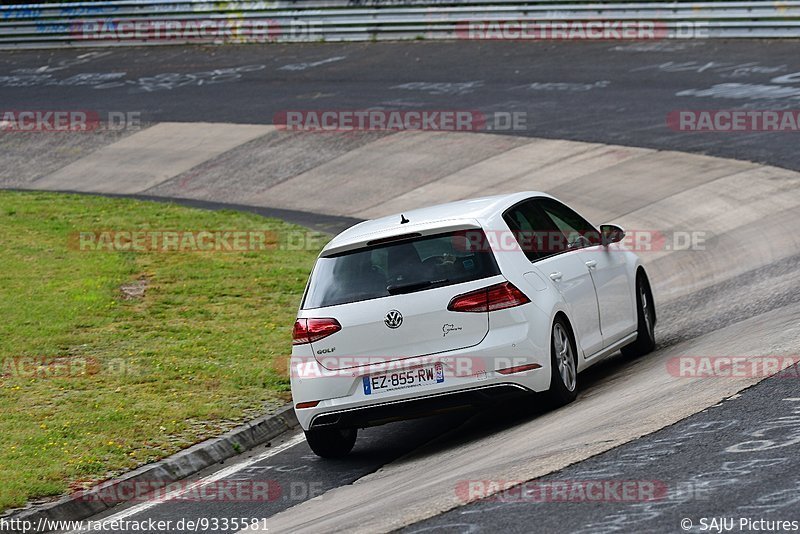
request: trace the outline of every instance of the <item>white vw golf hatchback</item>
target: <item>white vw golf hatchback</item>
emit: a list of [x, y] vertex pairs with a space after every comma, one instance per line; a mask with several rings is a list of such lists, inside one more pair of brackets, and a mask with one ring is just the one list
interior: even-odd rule
[[325, 458], [346, 455], [354, 445], [358, 428], [425, 415], [438, 410], [480, 404], [513, 393], [544, 392], [556, 406], [576, 399], [578, 373], [616, 351], [636, 355], [653, 351], [656, 315], [647, 275], [638, 257], [623, 246], [624, 230], [611, 224], [596, 227], [566, 205], [544, 193], [526, 192], [450, 203], [356, 224], [333, 239], [322, 251], [310, 277], [294, 327], [291, 369], [291, 384], [296, 413], [312, 451]]

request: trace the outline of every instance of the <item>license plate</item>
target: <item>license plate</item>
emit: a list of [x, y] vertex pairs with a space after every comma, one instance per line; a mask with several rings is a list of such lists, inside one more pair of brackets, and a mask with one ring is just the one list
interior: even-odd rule
[[444, 373], [442, 363], [438, 363], [429, 366], [406, 370], [402, 370], [362, 377], [364, 391], [365, 395], [369, 395], [386, 391], [414, 388], [429, 384], [444, 383]]

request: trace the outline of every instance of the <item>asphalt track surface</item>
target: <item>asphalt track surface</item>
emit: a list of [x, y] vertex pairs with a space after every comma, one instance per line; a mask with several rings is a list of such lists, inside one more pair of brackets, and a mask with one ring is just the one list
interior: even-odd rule
[[[369, 473], [439, 436], [448, 429], [458, 427], [473, 414], [466, 412], [437, 416], [416, 422], [408, 422], [362, 431], [356, 449], [350, 457], [333, 462], [320, 459], [310, 450], [302, 437], [302, 432], [292, 432], [217, 466], [208, 469], [185, 481], [186, 486], [195, 481], [210, 477], [229, 467], [234, 471], [224, 477], [215, 488], [238, 484], [243, 488], [266, 488], [259, 497], [241, 499], [204, 499], [199, 493], [188, 491], [170, 501], [158, 502], [147, 498], [129, 503], [101, 514], [91, 520], [116, 519], [131, 521], [173, 521], [172, 532], [194, 532], [192, 528], [179, 528], [177, 521], [200, 521], [216, 518], [265, 518], [336, 487], [350, 484]], [[234, 532], [238, 529], [219, 526], [218, 532]], [[119, 532], [136, 532], [120, 528]]]
[[511, 134], [587, 141], [703, 153], [800, 169], [800, 159], [791, 136], [785, 133], [691, 134], [670, 131], [664, 126], [669, 111], [691, 109], [794, 109], [800, 100], [800, 70], [800, 45], [793, 41], [727, 41], [597, 42], [426, 42], [197, 47], [159, 47], [139, 49], [4, 52], [0, 58], [0, 93], [5, 110], [12, 102], [17, 109], [79, 109], [141, 112], [145, 122], [190, 121], [270, 124], [278, 111], [301, 109], [476, 109], [486, 113], [527, 111], [527, 128]]
[[[5, 53], [0, 60], [0, 95], [5, 109], [89, 109], [101, 111], [140, 111], [146, 122], [179, 121], [271, 123], [276, 112], [288, 109], [454, 109], [528, 113], [528, 129], [505, 134], [609, 143], [710, 154], [800, 170], [800, 156], [792, 133], [689, 134], [670, 131], [664, 124], [668, 112], [681, 109], [796, 109], [800, 93], [798, 45], [793, 42], [727, 42], [629, 43], [426, 43], [268, 46], [205, 48], [187, 47], [107, 51], [77, 59], [86, 51]], [[772, 377], [731, 401], [548, 476], [553, 480], [624, 479], [665, 481], [673, 493], [660, 503], [477, 503], [411, 526], [409, 532], [432, 527], [459, 532], [512, 530], [611, 532], [641, 530], [679, 532], [679, 519], [723, 515], [798, 519], [796, 454], [800, 440], [796, 406], [797, 379]], [[338, 462], [320, 462], [302, 442], [282, 450], [278, 439], [269, 448], [280, 450], [229, 476], [235, 479], [268, 480], [282, 489], [279, 497], [269, 502], [166, 502], [146, 509], [126, 507], [104, 515], [130, 514], [128, 518], [268, 517], [329, 489], [347, 486], [392, 463], [403, 465], [491, 437], [551, 415], [536, 409], [507, 408], [496, 411], [452, 415], [365, 430], [351, 458]], [[659, 352], [727, 328], [727, 338], [735, 338], [739, 322], [759, 317], [785, 325], [788, 346], [799, 352], [796, 331], [798, 295], [797, 253], [779, 261], [716, 283], [682, 301], [669, 301], [659, 312]], [[598, 387], [614, 383], [627, 368], [644, 364], [615, 358], [581, 375], [587, 404]], [[765, 432], [776, 446], [754, 451], [725, 452], [739, 442], [763, 439]], [[239, 466], [265, 448], [227, 462]], [[313, 216], [296, 212], [288, 219], [312, 222]], [[775, 341], [764, 339], [764, 353], [776, 348]], [[232, 74], [228, 69], [264, 64]], [[193, 76], [162, 76], [166, 73], [181, 73]]]
[[[759, 530], [750, 523], [741, 524], [742, 519], [754, 521], [799, 520], [800, 482], [795, 476], [800, 470], [800, 458], [797, 453], [800, 436], [800, 399], [796, 381], [800, 370], [793, 368], [786, 374], [761, 383], [705, 411], [655, 433], [539, 479], [535, 484], [520, 486], [402, 529], [403, 534], [430, 532], [473, 533], [515, 531], [526, 525], [538, 532], [568, 532], [586, 534], [597, 532], [647, 532], [706, 531], [714, 519], [736, 520], [734, 532]], [[631, 481], [643, 489], [651, 482], [657, 489], [651, 498], [643, 493], [625, 498], [611, 489], [596, 500], [584, 498], [579, 489], [569, 497], [547, 491], [560, 483], [584, 488], [588, 482]], [[478, 496], [485, 486], [478, 481], [473, 491]], [[776, 529], [773, 522], [773, 531], [790, 531], [792, 527]], [[466, 486], [462, 492], [465, 499], [470, 495]]]

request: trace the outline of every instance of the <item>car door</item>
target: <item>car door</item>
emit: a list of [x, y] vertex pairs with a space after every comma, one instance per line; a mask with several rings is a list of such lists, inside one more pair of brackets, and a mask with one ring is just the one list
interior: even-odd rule
[[568, 309], [578, 344], [587, 356], [601, 349], [603, 344], [600, 322], [598, 303], [591, 276], [578, 250], [569, 250], [565, 240], [560, 238], [560, 231], [536, 204], [534, 200], [528, 200], [513, 207], [505, 212], [504, 219], [516, 236], [528, 258], [543, 275], [551, 280], [563, 297]]
[[619, 250], [603, 246], [600, 242], [599, 231], [575, 211], [555, 199], [544, 198], [536, 200], [540, 207], [566, 237], [567, 241], [572, 248], [576, 249], [585, 267], [589, 270], [596, 291], [600, 313], [600, 326], [604, 346], [609, 346], [629, 334], [636, 326], [632, 285], [629, 279], [626, 254]]

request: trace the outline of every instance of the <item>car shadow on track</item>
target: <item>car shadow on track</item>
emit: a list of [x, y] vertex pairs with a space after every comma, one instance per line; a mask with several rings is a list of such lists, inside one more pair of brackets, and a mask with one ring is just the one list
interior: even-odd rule
[[[362, 431], [357, 448], [351, 455], [357, 458], [366, 458], [374, 455], [383, 457], [385, 447], [398, 448], [393, 455], [399, 460], [423, 457], [486, 438], [492, 435], [531, 421], [554, 410], [544, 394], [534, 394], [515, 397], [481, 408], [466, 408], [449, 414], [399, 423], [394, 423]], [[617, 353], [580, 374], [578, 402], [595, 387], [621, 374], [622, 370], [636, 364], [638, 360], [633, 360]], [[407, 447], [409, 440], [420, 444], [411, 451]], [[402, 449], [407, 450], [406, 454], [396, 455]], [[428, 435], [428, 440], [421, 439], [421, 434]]]

